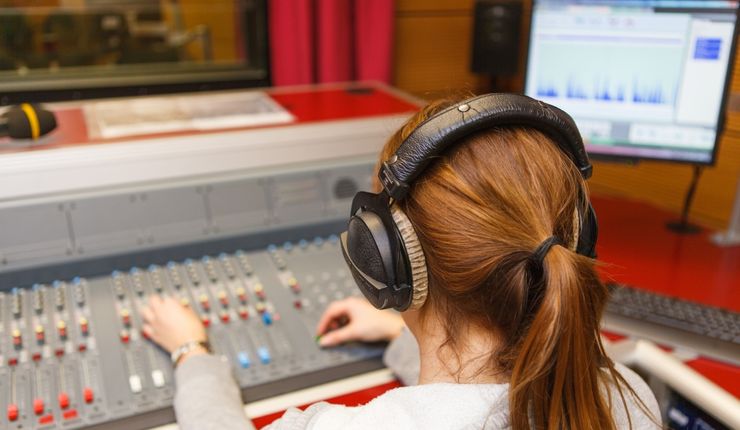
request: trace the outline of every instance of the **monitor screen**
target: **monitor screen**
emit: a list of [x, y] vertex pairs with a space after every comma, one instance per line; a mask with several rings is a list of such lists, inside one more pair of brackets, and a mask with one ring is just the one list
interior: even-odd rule
[[719, 135], [722, 128], [729, 76], [728, 68], [733, 62], [738, 1], [722, 1], [536, 0], [533, 7], [525, 89], [526, 94], [560, 107], [575, 118], [590, 154], [617, 157], [658, 159], [713, 164]]

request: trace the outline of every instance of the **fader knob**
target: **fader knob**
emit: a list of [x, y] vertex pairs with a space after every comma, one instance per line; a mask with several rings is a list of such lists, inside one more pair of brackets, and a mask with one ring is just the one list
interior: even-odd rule
[[228, 305], [228, 297], [225, 291], [220, 291], [218, 294], [218, 299], [221, 304], [223, 307], [227, 307]]
[[221, 321], [224, 323], [228, 323], [230, 320], [230, 316], [228, 312], [226, 311], [222, 311], [219, 316], [220, 316]]
[[66, 409], [68, 408], [70, 404], [70, 400], [68, 394], [64, 392], [63, 392], [58, 395], [58, 402], [61, 409]]
[[9, 404], [7, 408], [7, 416], [9, 421], [13, 422], [17, 420], [19, 416], [19, 412], [18, 407], [16, 404]]
[[86, 300], [83, 279], [79, 277], [75, 277], [73, 280], [74, 288], [73, 294], [74, 294], [75, 301], [77, 305], [81, 307], [85, 305]]
[[242, 306], [238, 310], [239, 317], [243, 320], [247, 320], [249, 316], [248, 310], [247, 308]]
[[204, 311], [209, 311], [210, 309], [210, 304], [207, 295], [203, 294], [199, 296], [199, 302]]
[[12, 332], [12, 339], [13, 345], [17, 348], [23, 347], [22, 346], [22, 340], [21, 333], [19, 329], [14, 329]]
[[190, 305], [190, 300], [184, 297], [180, 299], [180, 301], [181, 305], [185, 307], [189, 307]]
[[60, 320], [57, 323], [57, 328], [59, 336], [62, 340], [66, 339], [67, 335], [67, 326], [65, 322], [66, 321]]
[[35, 332], [36, 339], [38, 343], [43, 343], [45, 339], [45, 332], [43, 326], [39, 325], [37, 325], [34, 330]]
[[65, 306], [65, 302], [64, 289], [60, 286], [56, 286], [54, 290], [54, 298], [55, 306], [59, 311], [63, 310]]
[[259, 302], [255, 304], [255, 308], [257, 311], [257, 312], [261, 314], [265, 312], [266, 308], [265, 304], [263, 302]]
[[129, 328], [131, 324], [130, 312], [128, 309], [122, 309], [120, 312], [120, 316], [124, 325]]
[[258, 298], [263, 299], [266, 297], [266, 296], [263, 285], [261, 283], [257, 283], [254, 287], [254, 291]]
[[245, 288], [241, 287], [238, 287], [235, 291], [238, 298], [241, 303], [246, 303], [247, 301], [247, 296]]
[[297, 294], [300, 292], [300, 287], [296, 278], [292, 277], [288, 280], [288, 284], [292, 291]]
[[93, 402], [94, 400], [94, 393], [92, 389], [93, 388], [85, 387], [83, 391], [83, 399], [85, 403], [89, 404]]
[[41, 286], [37, 284], [33, 288], [33, 294], [32, 298], [33, 304], [33, 308], [36, 314], [41, 314], [43, 311], [43, 297], [42, 295], [43, 291]]
[[89, 324], [88, 320], [84, 317], [80, 317], [79, 319], [79, 323], [80, 329], [83, 335], [86, 336], [89, 334]]
[[44, 411], [45, 407], [43, 399], [38, 398], [33, 400], [33, 410], [36, 415], [41, 415]]

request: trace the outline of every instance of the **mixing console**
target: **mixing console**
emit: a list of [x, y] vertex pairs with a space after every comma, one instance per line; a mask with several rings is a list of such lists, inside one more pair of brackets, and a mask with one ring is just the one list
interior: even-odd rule
[[173, 422], [174, 379], [169, 356], [144, 337], [140, 312], [152, 294], [171, 295], [195, 310], [207, 328], [213, 349], [231, 364], [245, 400], [253, 401], [380, 368], [383, 345], [357, 344], [322, 350], [314, 341], [317, 321], [330, 301], [359, 293], [341, 255], [336, 235], [345, 227], [355, 192], [371, 189], [377, 155], [384, 141], [415, 108], [415, 102], [381, 87], [372, 86], [361, 91], [332, 88], [286, 92], [282, 88], [276, 96], [297, 121], [277, 126], [134, 138], [109, 144], [89, 144], [12, 154], [0, 154], [3, 178], [0, 182], [0, 430], [101, 428], [108, 429], [143, 429]]
[[7, 406], [5, 419], [0, 422], [0, 429], [39, 429], [96, 427], [115, 428], [138, 428], [137, 418], [148, 426], [172, 420], [171, 404], [174, 392], [172, 367], [166, 354], [146, 339], [142, 331], [140, 311], [152, 293], [173, 296], [196, 311], [207, 328], [215, 353], [223, 355], [233, 365], [235, 377], [251, 401], [327, 379], [326, 373], [330, 372], [333, 378], [379, 367], [382, 346], [355, 345], [324, 351], [314, 343], [315, 328], [322, 311], [330, 301], [359, 293], [341, 259], [337, 236], [330, 236], [269, 246], [265, 249], [235, 252], [114, 271], [110, 275], [59, 281], [0, 293], [0, 346], [2, 365], [0, 372], [0, 402]]

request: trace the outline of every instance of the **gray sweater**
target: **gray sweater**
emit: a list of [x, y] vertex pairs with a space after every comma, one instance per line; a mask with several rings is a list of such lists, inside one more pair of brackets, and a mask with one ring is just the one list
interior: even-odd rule
[[[474, 429], [509, 429], [508, 384], [436, 384], [416, 385], [419, 369], [418, 349], [411, 333], [405, 332], [391, 344], [386, 352], [385, 362], [407, 386], [391, 390], [363, 406], [349, 407], [322, 402], [314, 404], [304, 411], [293, 408], [268, 427], [269, 430], [298, 429]], [[176, 371], [176, 384], [175, 409], [179, 425], [184, 430], [245, 430], [254, 428], [245, 414], [239, 390], [232, 376], [228, 362], [224, 358], [211, 355], [189, 357]], [[633, 429], [659, 429], [641, 409], [635, 400], [627, 396], [627, 410], [623, 406], [616, 388], [610, 387], [614, 415], [618, 428], [629, 428], [630, 421]], [[658, 405], [652, 392], [640, 377], [626, 367], [618, 365], [618, 370], [646, 405], [656, 420], [660, 419]]]

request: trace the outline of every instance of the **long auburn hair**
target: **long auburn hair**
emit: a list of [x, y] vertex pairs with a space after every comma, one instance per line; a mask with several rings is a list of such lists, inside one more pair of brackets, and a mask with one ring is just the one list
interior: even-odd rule
[[[587, 191], [585, 183], [573, 162], [547, 136], [531, 128], [502, 127], [469, 136], [433, 162], [413, 184], [407, 197], [399, 203], [415, 228], [425, 254], [429, 279], [429, 296], [421, 311], [422, 321], [432, 310], [444, 325], [446, 340], [443, 346], [457, 353], [461, 335], [470, 325], [486, 329], [499, 346], [488, 358], [489, 368], [479, 372], [495, 370], [509, 376], [510, 421], [514, 430], [545, 429], [615, 429], [609, 385], [616, 386], [626, 411], [627, 407], [622, 387], [638, 398], [606, 355], [599, 335], [599, 322], [609, 296], [608, 288], [599, 280], [594, 261], [573, 251], [578, 229], [576, 213]], [[448, 101], [438, 101], [429, 105], [415, 115], [391, 137], [380, 154], [380, 161], [388, 160], [409, 134], [424, 120], [452, 104]], [[533, 275], [528, 265], [535, 249], [553, 234], [559, 237], [565, 245], [554, 246], [546, 256], [540, 275]]]

